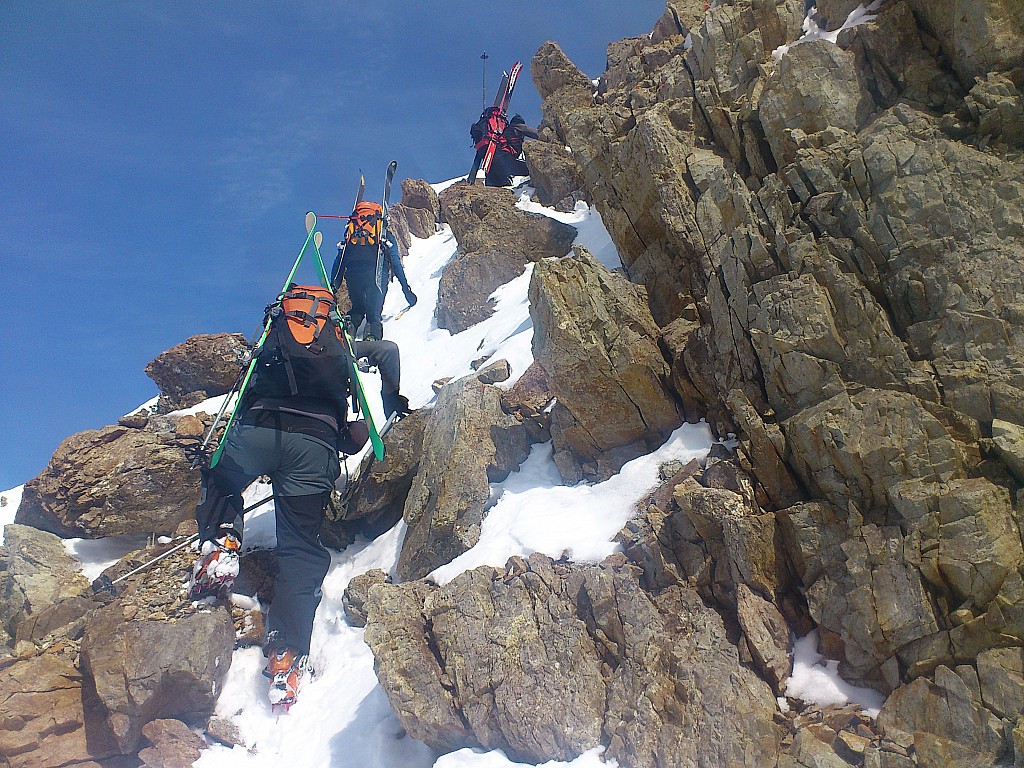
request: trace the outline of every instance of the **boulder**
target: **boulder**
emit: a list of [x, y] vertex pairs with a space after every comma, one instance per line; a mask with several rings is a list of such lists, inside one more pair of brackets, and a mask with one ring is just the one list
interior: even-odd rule
[[682, 420], [669, 384], [669, 367], [658, 345], [658, 330], [648, 310], [642, 290], [602, 266], [583, 248], [576, 249], [572, 258], [537, 263], [530, 286], [530, 311], [534, 326], [533, 357], [544, 370], [556, 401], [551, 413], [555, 461], [563, 478], [568, 482], [608, 478], [627, 461], [656, 447]]
[[39, 641], [50, 632], [70, 624], [98, 605], [92, 603], [89, 582], [81, 572], [81, 564], [68, 554], [58, 536], [23, 525], [9, 524], [4, 527], [4, 545], [7, 551], [6, 567], [0, 574], [0, 627], [17, 640]]
[[540, 141], [526, 141], [523, 146], [523, 153], [529, 169], [530, 183], [535, 188], [537, 199], [542, 205], [568, 211], [572, 211], [578, 201], [589, 201], [582, 174], [570, 152], [557, 144]]
[[384, 436], [386, 461], [370, 461], [369, 467], [365, 468], [366, 457], [349, 480], [357, 484], [337, 520], [332, 513], [324, 521], [320, 536], [326, 546], [341, 550], [353, 541], [357, 534], [371, 539], [390, 529], [401, 520], [405, 503], [420, 462], [424, 429], [430, 417], [430, 409], [419, 409], [396, 423]]
[[203, 399], [227, 393], [232, 387], [240, 372], [240, 361], [248, 348], [247, 339], [241, 334], [218, 333], [192, 336], [182, 343], [160, 354], [146, 365], [145, 372], [157, 385], [162, 395], [159, 411], [166, 412], [182, 406], [182, 398], [197, 392], [205, 393]]
[[440, 750], [469, 745], [502, 750], [516, 761], [566, 760], [604, 742], [609, 757], [630, 766], [729, 764], [775, 767], [781, 735], [771, 721], [775, 703], [769, 687], [741, 665], [720, 618], [691, 590], [673, 588], [654, 600], [640, 589], [633, 569], [618, 562], [589, 567], [556, 562], [536, 553], [528, 559], [512, 558], [504, 571], [481, 567], [458, 576], [444, 588], [421, 583], [373, 586], [368, 601], [366, 639], [374, 652], [378, 676], [407, 732]]
[[514, 194], [508, 189], [456, 183], [440, 194], [441, 210], [463, 252], [497, 251], [515, 259], [522, 264], [547, 258], [564, 256], [568, 253], [577, 233], [575, 228], [538, 213], [529, 213], [516, 208]]
[[523, 273], [524, 265], [520, 260], [500, 250], [487, 250], [470, 252], [459, 251], [443, 270], [439, 284], [436, 317], [438, 327], [446, 329], [455, 335], [488, 318], [493, 312], [495, 304], [491, 296], [497, 289]]
[[222, 607], [181, 617], [173, 623], [156, 620], [126, 620], [124, 606], [116, 601], [95, 614], [87, 627], [81, 650], [81, 668], [94, 688], [100, 710], [122, 753], [133, 752], [141, 743], [143, 726], [152, 720], [170, 718], [182, 719], [192, 724], [203, 724], [212, 712], [231, 663], [235, 635], [229, 611]]
[[901, 734], [913, 744], [919, 767], [930, 768], [945, 766], [964, 768], [981, 764], [992, 764], [1012, 753], [1012, 746], [1008, 741], [1009, 725], [984, 706], [976, 692], [977, 678], [972, 667], [964, 670], [966, 680], [944, 665], [936, 670], [934, 681], [920, 678], [899, 689], [888, 698], [878, 716], [878, 726], [886, 737], [897, 739]]
[[204, 739], [189, 729], [187, 725], [175, 719], [153, 720], [142, 727], [143, 735], [150, 745], [139, 752], [139, 758], [144, 761], [147, 768], [190, 768], [199, 757], [207, 745]]
[[425, 239], [433, 235], [435, 231], [435, 223], [440, 217], [440, 206], [437, 194], [429, 183], [421, 179], [403, 179], [402, 184], [402, 193], [401, 204], [405, 210], [410, 232], [414, 236]]
[[418, 469], [405, 503], [403, 515], [408, 527], [396, 568], [396, 575], [403, 580], [422, 577], [473, 546], [479, 539], [481, 523], [490, 501], [490, 483], [500, 482], [526, 459], [530, 445], [526, 429], [517, 419], [503, 412], [501, 405], [502, 390], [470, 376], [448, 384], [441, 389], [423, 434], [423, 447]]
[[96, 537], [154, 532], [170, 532], [192, 515], [200, 494], [200, 473], [191, 466], [184, 450], [198, 445], [198, 438], [190, 434], [178, 435], [173, 430], [178, 418], [150, 419], [145, 429], [133, 429], [118, 425], [77, 433], [63, 441], [42, 473], [26, 484], [23, 499], [16, 516], [18, 522], [52, 532], [61, 536]]
[[90, 765], [121, 754], [119, 746], [106, 729], [101, 717], [92, 708], [90, 698], [84, 696], [82, 674], [68, 657], [53, 653], [44, 653], [22, 659], [9, 660], [0, 667], [0, 710], [5, 714], [0, 720], [0, 754], [9, 768], [60, 768], [96, 761]]
[[343, 594], [342, 605], [347, 621], [351, 626], [362, 627], [366, 625], [366, 616], [365, 605], [368, 598], [369, 590], [376, 584], [390, 583], [390, 577], [383, 570], [375, 568], [355, 576], [350, 580]]

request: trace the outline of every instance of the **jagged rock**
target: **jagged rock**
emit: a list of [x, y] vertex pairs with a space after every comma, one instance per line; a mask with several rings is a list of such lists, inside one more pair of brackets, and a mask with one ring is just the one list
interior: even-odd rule
[[996, 418], [992, 423], [992, 437], [994, 446], [1006, 465], [1020, 482], [1024, 483], [1024, 427], [1004, 421]]
[[526, 141], [523, 146], [523, 153], [529, 169], [530, 183], [535, 188], [538, 201], [543, 205], [561, 210], [572, 211], [577, 201], [589, 201], [582, 175], [571, 153], [563, 147], [553, 143], [538, 141]]
[[778, 768], [848, 768], [851, 764], [835, 753], [831, 747], [807, 730], [799, 730], [795, 736], [793, 742], [784, 754], [779, 757]]
[[899, 683], [895, 654], [911, 642], [935, 633], [939, 628], [932, 602], [929, 598], [919, 573], [910, 563], [913, 554], [898, 528], [865, 525], [851, 532], [852, 538], [840, 545], [821, 554], [821, 577], [806, 587], [806, 598], [811, 615], [820, 626], [841, 638], [847, 672], [886, 690], [893, 690]]
[[367, 623], [364, 638], [374, 654], [374, 671], [403, 727], [409, 735], [443, 752], [459, 749], [475, 741], [468, 724], [457, 708], [451, 692], [452, 682], [440, 665], [440, 660], [431, 646], [423, 612], [424, 600], [433, 587], [423, 580], [393, 585], [378, 585], [370, 588], [366, 605]]
[[92, 683], [105, 720], [123, 754], [136, 750], [142, 736], [142, 727], [152, 719], [179, 718], [191, 723], [202, 724], [211, 713], [229, 669], [234, 645], [234, 632], [229, 611], [222, 607], [181, 617], [173, 623], [157, 620], [125, 621], [122, 603], [115, 602], [95, 614], [87, 627], [81, 650], [82, 669]]
[[967, 84], [991, 71], [1004, 71], [1019, 65], [1024, 55], [1024, 8], [1012, 0], [910, 0], [910, 4], [921, 23], [939, 41], [944, 53], [962, 80]]
[[557, 400], [551, 414], [555, 461], [566, 482], [607, 478], [627, 461], [656, 447], [682, 420], [668, 384], [669, 367], [657, 343], [658, 333], [640, 289], [606, 269], [583, 248], [576, 248], [573, 258], [536, 264], [530, 288], [530, 311], [534, 326], [534, 358], [544, 370]]
[[938, 589], [951, 591], [959, 608], [970, 608], [982, 612], [998, 594], [1006, 578], [1024, 563], [1020, 531], [1007, 490], [983, 478], [971, 478], [942, 484], [907, 482], [899, 486], [893, 505], [920, 539], [921, 558], [918, 565], [923, 575]]
[[991, 73], [975, 85], [967, 96], [965, 104], [981, 135], [1003, 140], [1010, 146], [1024, 146], [1024, 100], [1022, 96], [1021, 85], [1024, 80], [1024, 71], [1016, 70], [1017, 82], [1003, 74]]
[[144, 430], [113, 426], [77, 433], [63, 441], [42, 473], [27, 484], [16, 518], [18, 522], [65, 536], [96, 537], [159, 531], [172, 531], [192, 514], [200, 493], [200, 473], [191, 467], [182, 448], [196, 439], [173, 434], [173, 427], [152, 418]]
[[520, 465], [529, 453], [529, 439], [525, 426], [501, 409], [501, 390], [470, 376], [442, 387], [424, 431], [420, 464], [406, 500], [403, 515], [408, 527], [396, 568], [399, 579], [420, 578], [473, 546], [479, 539], [481, 521], [490, 499], [490, 483], [499, 482]]
[[369, 594], [366, 638], [374, 652], [379, 678], [407, 732], [440, 750], [475, 743], [487, 749], [500, 748], [517, 760], [567, 759], [599, 743], [606, 743], [609, 757], [638, 768], [666, 765], [775, 765], [780, 734], [772, 723], [773, 699], [769, 688], [741, 665], [718, 614], [707, 608], [694, 591], [672, 588], [653, 600], [639, 588], [634, 570], [612, 562], [590, 567], [557, 563], [536, 553], [527, 560], [512, 558], [503, 572], [484, 567], [460, 575], [444, 588], [422, 583], [375, 586]]
[[439, 284], [436, 317], [438, 327], [446, 329], [455, 334], [465, 330], [491, 316], [494, 309], [494, 301], [489, 297], [497, 289], [523, 273], [524, 263], [502, 250], [485, 250], [470, 252], [459, 251], [443, 270]]
[[375, 584], [390, 583], [390, 577], [382, 569], [372, 569], [352, 577], [343, 594], [342, 605], [349, 624], [356, 627], [365, 626], [366, 622], [365, 606], [369, 591]]
[[840, 507], [852, 503], [864, 511], [891, 506], [894, 488], [906, 480], [915, 479], [932, 482], [943, 482], [964, 476], [964, 458], [962, 450], [950, 436], [945, 427], [914, 398], [902, 393], [866, 389], [855, 393], [843, 392], [797, 414], [783, 423], [791, 464], [802, 480], [821, 497]]
[[417, 237], [425, 239], [433, 235], [435, 231], [435, 223], [440, 215], [440, 206], [437, 194], [429, 183], [423, 180], [403, 179], [402, 184], [402, 193], [401, 204], [406, 211], [406, 216], [411, 234]]
[[665, 12], [656, 24], [651, 36], [652, 42], [660, 42], [670, 37], [678, 35], [685, 37], [693, 27], [698, 26], [704, 15], [705, 9], [705, 4], [703, 0], [668, 0]]
[[568, 252], [576, 235], [576, 229], [539, 214], [525, 212], [515, 207], [514, 195], [507, 189], [476, 185], [456, 184], [443, 191], [439, 200], [442, 212], [459, 244], [459, 253], [446, 266], [441, 276], [436, 313], [438, 326], [457, 333], [489, 317], [494, 308], [489, 296], [498, 288], [521, 274], [529, 262], [551, 257], [562, 257]]
[[432, 412], [428, 409], [419, 409], [396, 423], [385, 435], [386, 460], [382, 462], [373, 461], [364, 479], [351, 478], [357, 486], [340, 520], [326, 519], [321, 530], [321, 541], [327, 546], [343, 550], [358, 533], [372, 539], [389, 530], [402, 518], [403, 509], [419, 465], [423, 441], [423, 433]]
[[414, 217], [421, 212], [408, 209], [400, 204], [394, 204], [389, 207], [388, 217], [389, 221], [389, 230], [395, 238], [400, 258], [403, 262], [408, 255], [412, 244], [412, 237], [410, 217]]
[[495, 251], [504, 254], [522, 263], [567, 255], [578, 232], [575, 228], [538, 213], [528, 213], [515, 207], [515, 197], [510, 190], [479, 185], [454, 184], [439, 195], [441, 210], [463, 252]]
[[978, 655], [977, 668], [981, 697], [986, 707], [1005, 720], [1017, 723], [1024, 713], [1024, 649], [1017, 647], [988, 650]]
[[205, 398], [227, 393], [232, 387], [239, 373], [241, 357], [247, 349], [247, 339], [241, 334], [218, 333], [192, 336], [184, 342], [162, 353], [147, 364], [145, 372], [157, 385], [164, 397], [160, 410], [164, 412], [183, 406], [179, 404], [184, 396], [197, 392], [205, 392]]
[[785, 693], [785, 681], [792, 671], [791, 647], [792, 641], [790, 629], [785, 619], [775, 605], [756, 594], [743, 582], [737, 585], [737, 617], [757, 667], [778, 695]]
[[9, 524], [4, 527], [4, 544], [7, 551], [6, 568], [0, 572], [0, 626], [17, 641], [38, 641], [50, 632], [71, 623], [96, 606], [89, 599], [91, 592], [89, 583], [82, 573], [80, 563], [67, 553], [58, 536], [23, 525]]
[[24, 659], [9, 660], [0, 666], [0, 710], [5, 714], [0, 719], [0, 754], [9, 768], [59, 768], [99, 761], [118, 755], [122, 752], [92, 707], [88, 697], [83, 698], [82, 675], [69, 659], [53, 653], [45, 653]]
[[[869, 96], [861, 91], [855, 64], [855, 56], [824, 40], [816, 40], [792, 47], [766, 81], [758, 105], [758, 112], [775, 160], [780, 167], [792, 162], [801, 143], [806, 137], [826, 132], [836, 137], [853, 133], [866, 121], [874, 105]], [[823, 145], [830, 143], [829, 138], [823, 138]]]
[[521, 419], [529, 434], [532, 442], [547, 442], [550, 438], [550, 409], [554, 397], [547, 382], [546, 376], [542, 367], [534, 361], [509, 390], [502, 392], [502, 406], [505, 411]]
[[980, 763], [992, 764], [1012, 751], [1012, 747], [1004, 735], [1004, 727], [1009, 733], [1008, 725], [983, 706], [969, 685], [953, 671], [943, 666], [936, 670], [934, 682], [920, 678], [898, 689], [887, 699], [878, 716], [878, 725], [884, 735], [892, 739], [902, 732], [913, 743], [918, 765], [927, 768], [976, 766]]
[[139, 757], [148, 768], [190, 768], [207, 746], [205, 740], [194, 733], [182, 721], [171, 719], [152, 720], [142, 727], [142, 733], [151, 745], [139, 751]]

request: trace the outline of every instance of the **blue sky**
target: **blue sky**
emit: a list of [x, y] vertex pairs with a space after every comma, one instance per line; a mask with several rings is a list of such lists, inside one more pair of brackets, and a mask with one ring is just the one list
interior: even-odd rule
[[[19, 484], [39, 473], [61, 440], [77, 431], [102, 427], [157, 393], [142, 369], [155, 355], [197, 333], [238, 331], [250, 336], [304, 239], [304, 212], [346, 213], [361, 167], [376, 198], [387, 161], [398, 160], [398, 176], [440, 181], [468, 171], [472, 156], [467, 127], [480, 113], [482, 94], [481, 52], [488, 51], [487, 91], [494, 92], [500, 71], [519, 58], [526, 64], [543, 41], [556, 39], [581, 70], [596, 78], [603, 70], [608, 42], [649, 32], [664, 9], [663, 0], [524, 0], [502, 4], [463, 1], [305, 2], [46, 2], [7, 0], [0, 4], [0, 284], [9, 294], [0, 333], [5, 363], [0, 374], [0, 490]], [[526, 71], [512, 105], [534, 126], [540, 119], [540, 100]], [[324, 240], [334, 242], [340, 233], [327, 223]]]

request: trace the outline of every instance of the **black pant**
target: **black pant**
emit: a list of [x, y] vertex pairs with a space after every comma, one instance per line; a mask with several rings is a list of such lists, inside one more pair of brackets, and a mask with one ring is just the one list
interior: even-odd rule
[[350, 314], [354, 330], [357, 332], [365, 317], [366, 325], [364, 337], [368, 339], [381, 339], [383, 335], [382, 315], [383, 301], [383, 295], [376, 283], [376, 277], [374, 271], [365, 270], [349, 271], [344, 275], [352, 307]]
[[201, 541], [213, 540], [224, 529], [232, 530], [240, 539], [244, 527], [242, 492], [257, 476], [268, 474], [274, 484], [278, 571], [275, 581], [275, 592], [267, 622], [268, 636], [302, 654], [308, 653], [314, 616], [321, 598], [321, 585], [330, 565], [330, 554], [319, 540], [319, 533], [330, 491], [340, 471], [336, 450], [319, 440], [300, 433], [288, 433], [264, 427], [239, 425], [232, 431], [217, 467], [203, 473], [203, 495], [195, 511]]
[[378, 368], [382, 381], [382, 395], [390, 393], [397, 393], [400, 387], [400, 356], [398, 346], [393, 342], [385, 340], [371, 340], [365, 339], [354, 342], [353, 352], [357, 358], [365, 357]]
[[491, 166], [485, 177], [485, 186], [511, 186], [513, 176], [525, 176], [530, 175], [526, 161], [520, 160], [508, 153], [500, 150], [496, 150], [493, 157]]

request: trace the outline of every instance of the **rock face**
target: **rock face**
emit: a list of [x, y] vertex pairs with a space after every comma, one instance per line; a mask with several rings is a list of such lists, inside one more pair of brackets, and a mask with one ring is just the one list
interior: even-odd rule
[[516, 419], [501, 410], [501, 390], [472, 376], [448, 384], [441, 389], [423, 434], [422, 456], [402, 513], [408, 527], [396, 569], [397, 576], [402, 580], [420, 578], [467, 550], [479, 540], [480, 524], [490, 500], [489, 483], [501, 481], [526, 458], [530, 444], [526, 428]]
[[101, 719], [83, 702], [81, 674], [69, 658], [56, 654], [42, 654], [26, 659], [6, 662], [0, 670], [0, 708], [5, 714], [0, 723], [0, 753], [11, 768], [61, 768], [65, 766], [85, 764], [91, 760], [98, 761], [122, 754], [113, 738], [106, 732]]
[[419, 409], [395, 424], [385, 435], [386, 460], [382, 462], [373, 461], [365, 472], [350, 478], [355, 487], [339, 519], [326, 519], [319, 537], [325, 545], [340, 550], [351, 544], [357, 534], [371, 539], [392, 528], [401, 519], [408, 494], [419, 466], [422, 449], [424, 429], [430, 417], [430, 410]]
[[228, 393], [240, 371], [240, 360], [248, 347], [245, 337], [241, 334], [218, 333], [192, 336], [184, 342], [162, 353], [146, 365], [145, 372], [159, 387], [161, 394], [159, 410], [165, 412], [190, 405], [207, 398]]
[[191, 467], [185, 451], [198, 445], [202, 437], [203, 423], [190, 416], [150, 418], [144, 428], [130, 428], [119, 425], [81, 432], [66, 439], [58, 448], [46, 469], [37, 477], [27, 483], [16, 521], [64, 536], [94, 537], [152, 532], [170, 532], [191, 516], [200, 494], [200, 473]]
[[524, 143], [524, 156], [529, 170], [530, 180], [536, 191], [537, 199], [542, 205], [568, 211], [573, 209], [578, 201], [589, 202], [582, 174], [571, 153], [563, 147], [545, 141], [528, 141]]
[[536, 264], [530, 289], [530, 309], [534, 327], [534, 358], [545, 373], [557, 402], [551, 412], [551, 431], [555, 461], [563, 478], [571, 484], [583, 479], [605, 479], [620, 468], [623, 463], [654, 448], [682, 421], [669, 382], [669, 366], [657, 343], [658, 331], [647, 307], [643, 291], [620, 276], [612, 274], [583, 249], [577, 247], [572, 258]]
[[436, 313], [438, 326], [457, 333], [489, 317], [493, 308], [489, 298], [496, 289], [523, 272], [527, 263], [551, 257], [562, 257], [568, 252], [577, 233], [575, 228], [539, 214], [525, 212], [515, 207], [515, 198], [508, 189], [455, 183], [440, 195], [440, 208], [459, 244], [459, 251], [442, 272]]
[[0, 628], [16, 641], [36, 641], [78, 619], [92, 608], [99, 607], [88, 600], [91, 593], [88, 580], [81, 573], [79, 563], [66, 552], [59, 538], [51, 534], [23, 525], [10, 524], [4, 527], [4, 547], [7, 552], [5, 567], [0, 574]]
[[443, 588], [420, 583], [372, 586], [367, 603], [367, 640], [374, 652], [377, 672], [405, 729], [441, 751], [469, 745], [502, 750], [516, 761], [566, 760], [608, 739], [608, 756], [636, 768], [670, 765], [775, 765], [780, 732], [771, 720], [775, 704], [769, 687], [741, 665], [720, 618], [691, 590], [674, 588], [653, 599], [640, 588], [635, 571], [621, 562], [585, 567], [556, 563], [540, 555], [511, 559], [504, 573], [484, 567], [463, 574]]
[[[553, 141], [569, 147], [633, 282], [642, 284], [670, 366], [669, 379], [687, 415], [704, 412], [719, 434], [737, 433], [737, 471], [707, 473], [676, 485], [671, 504], [646, 511], [623, 532], [624, 549], [644, 570], [645, 589], [665, 589], [683, 580], [739, 623], [742, 649], [767, 682], [777, 687], [789, 667], [780, 617], [793, 626], [818, 627], [824, 652], [840, 660], [841, 672], [891, 695], [878, 722], [880, 742], [868, 747], [848, 730], [822, 741], [802, 734], [787, 747], [779, 765], [836, 764], [854, 752], [869, 765], [953, 765], [1012, 760], [1024, 743], [1012, 739], [1021, 701], [1014, 655], [1022, 644], [1021, 435], [1024, 397], [1024, 166], [1020, 157], [1024, 35], [1020, 4], [1000, 0], [884, 3], [873, 20], [840, 34], [837, 46], [822, 40], [796, 45], [778, 59], [771, 52], [798, 39], [805, 6], [801, 1], [692, 3], [671, 1], [652, 35], [612, 44], [597, 91], [552, 42], [541, 47], [530, 66]], [[835, 30], [858, 3], [830, 0], [818, 3], [819, 22]], [[563, 404], [562, 377], [546, 369], [550, 388]], [[535, 319], [539, 345], [548, 324]]]
[[108, 726], [123, 754], [138, 748], [144, 725], [152, 720], [164, 718], [181, 718], [201, 723], [210, 715], [230, 665], [234, 642], [234, 631], [229, 612], [222, 608], [206, 612], [194, 613], [171, 624], [161, 621], [125, 621], [122, 604], [115, 603], [97, 613], [89, 625], [82, 643], [82, 668], [91, 680]]
[[401, 204], [405, 210], [410, 232], [413, 236], [424, 239], [428, 238], [434, 234], [435, 224], [440, 215], [440, 206], [437, 194], [429, 183], [423, 180], [403, 179], [402, 184], [402, 193]]

